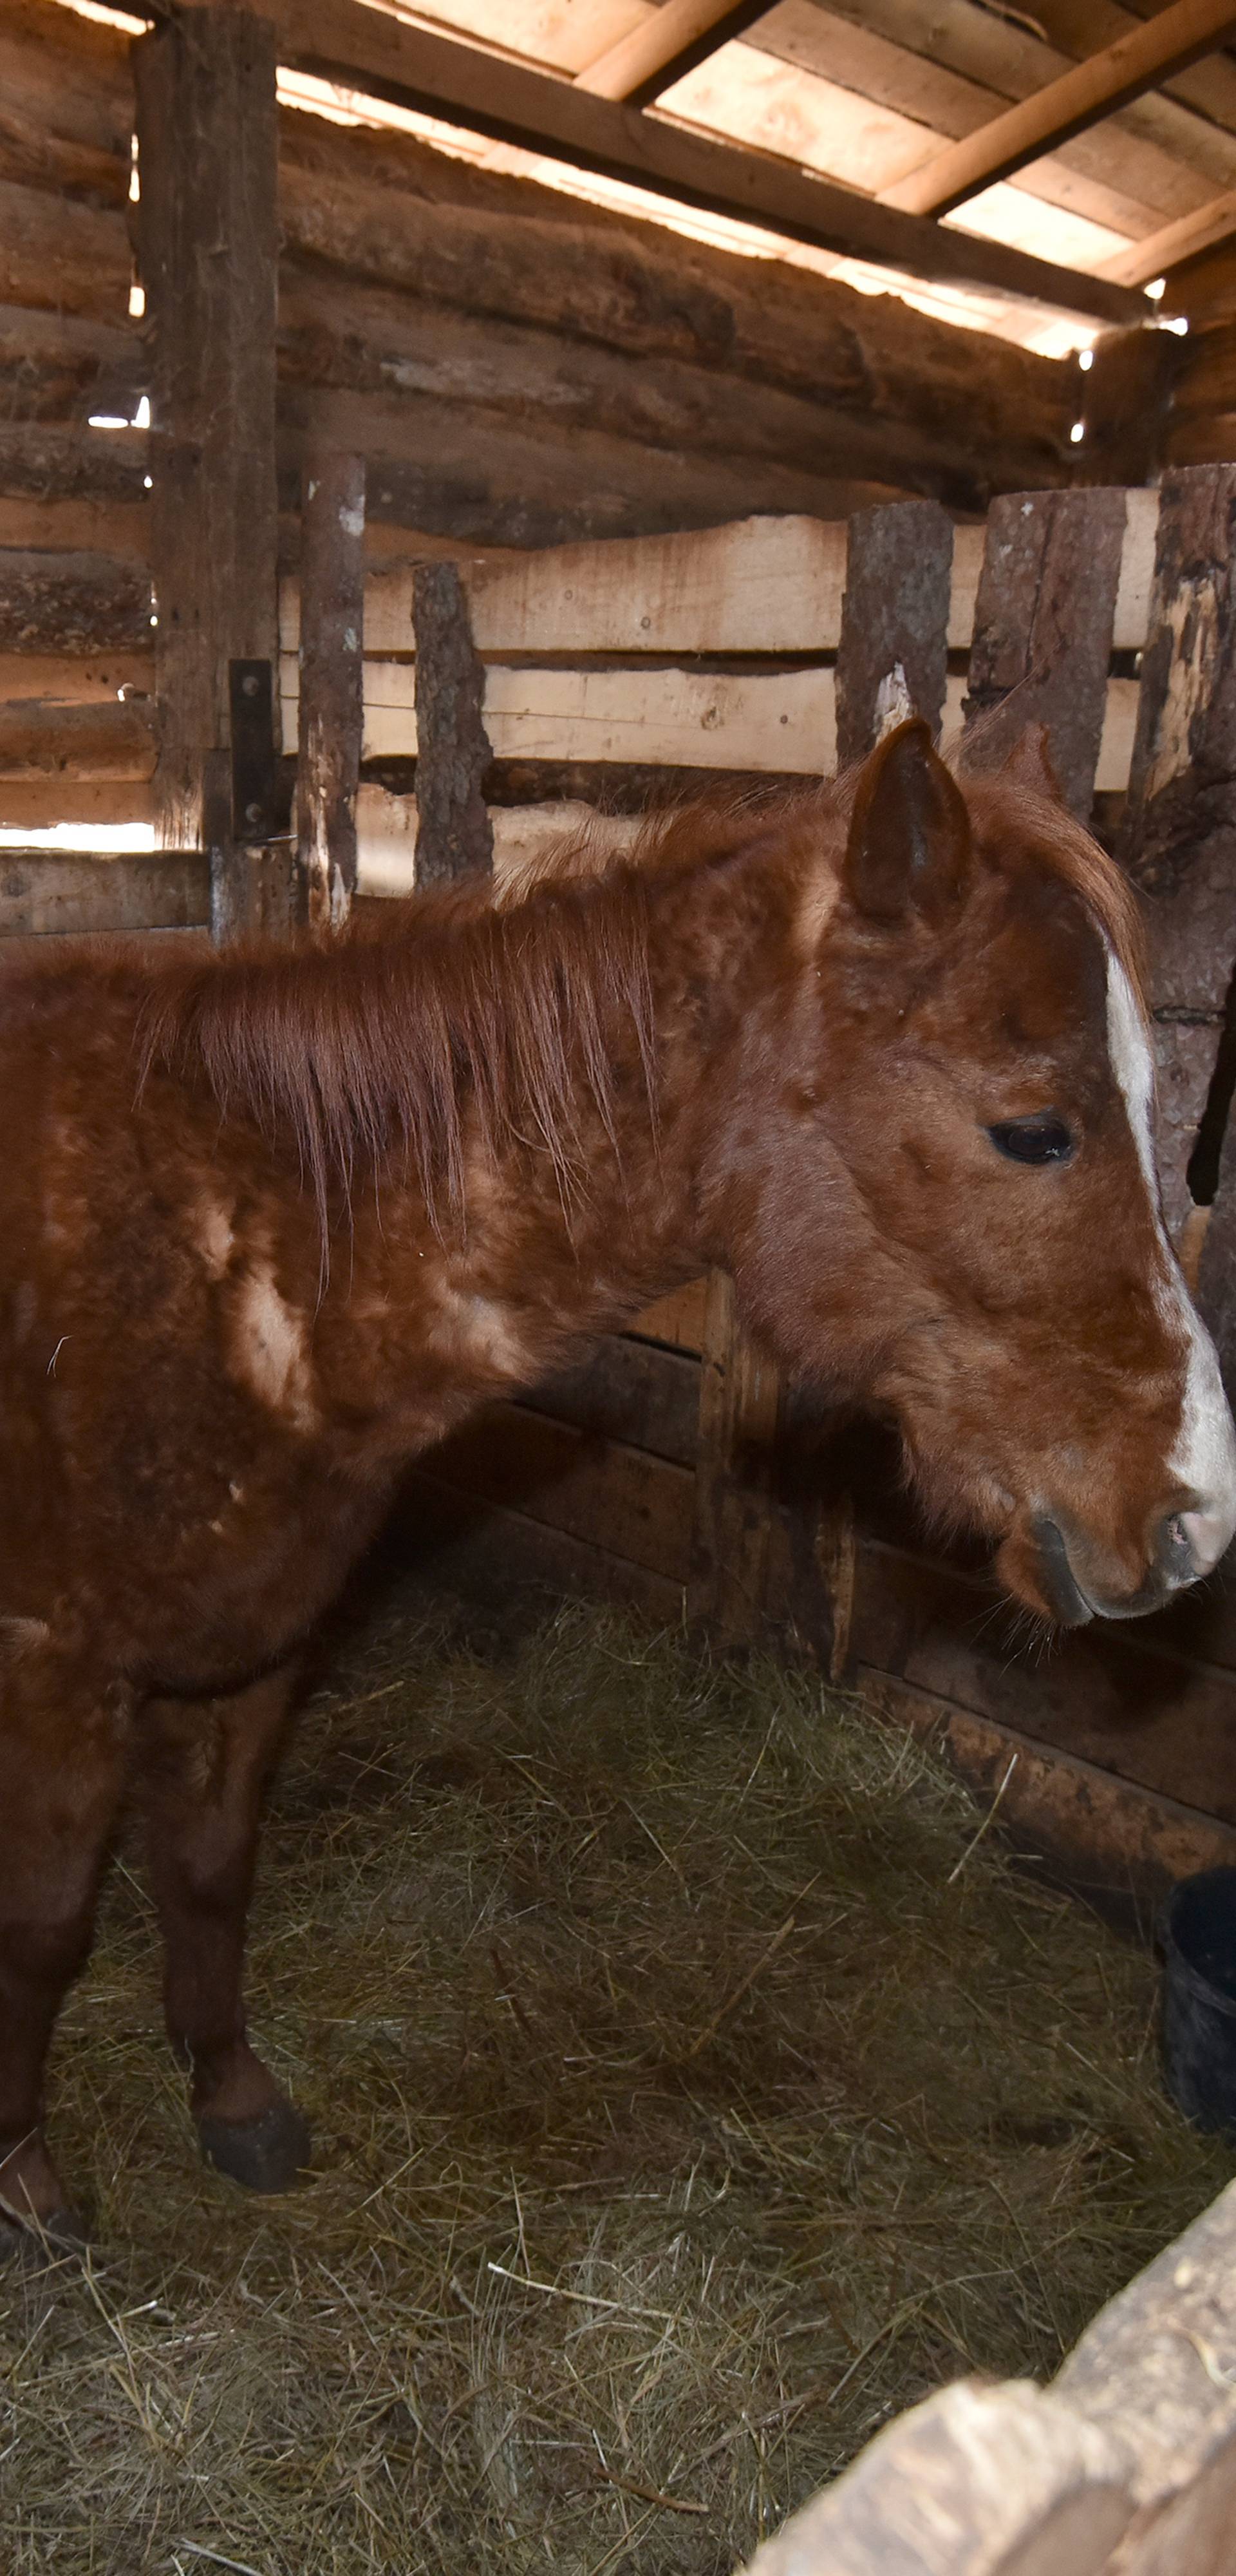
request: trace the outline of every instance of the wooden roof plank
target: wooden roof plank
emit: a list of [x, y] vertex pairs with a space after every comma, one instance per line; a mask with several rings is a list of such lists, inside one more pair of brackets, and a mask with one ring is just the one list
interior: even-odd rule
[[1173, 4], [940, 154], [881, 193], [881, 201], [919, 215], [943, 215], [991, 185], [1051, 151], [1218, 46], [1236, 27], [1236, 11], [1227, 0], [1173, 0]]
[[594, 95], [640, 107], [648, 104], [699, 63], [768, 14], [776, 0], [664, 0], [653, 16], [629, 32], [576, 75], [575, 87]]
[[1144, 285], [1166, 274], [1183, 261], [1236, 235], [1236, 190], [1229, 190], [1187, 215], [1145, 236], [1104, 264], [1104, 273], [1128, 285]]
[[[849, 257], [923, 278], [950, 281], [1122, 323], [1145, 318], [1139, 292], [1069, 270], [997, 242], [916, 218], [762, 153], [737, 149], [513, 63], [350, 0], [268, 0], [283, 63], [567, 162]], [[171, 0], [148, 0], [154, 12], [166, 15]]]

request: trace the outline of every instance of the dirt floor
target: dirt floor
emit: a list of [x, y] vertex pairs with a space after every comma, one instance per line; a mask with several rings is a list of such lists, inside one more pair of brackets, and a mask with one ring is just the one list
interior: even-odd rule
[[53, 2069], [55, 2142], [71, 2184], [92, 2202], [98, 2252], [85, 2271], [0, 2276], [0, 2567], [5, 2574], [340, 2576], [399, 2569], [407, 2576], [722, 2576], [892, 2413], [959, 2371], [1048, 2374], [1097, 2306], [1193, 2217], [1230, 2176], [1230, 2154], [1188, 2133], [1161, 2097], [1154, 2055], [1155, 1964], [1011, 1865], [946, 1772], [848, 1703], [772, 1666], [710, 1670], [686, 1644], [591, 1611], [564, 1611], [506, 1650], [479, 1653], [407, 1601], [391, 1599], [338, 1653], [304, 1718], [272, 1811], [253, 1937], [254, 2035], [315, 2122], [318, 2175], [295, 2196], [254, 2202], [202, 2169], [158, 2023], [150, 1907], [130, 1861], [112, 1874], [95, 1961], [71, 2001]]

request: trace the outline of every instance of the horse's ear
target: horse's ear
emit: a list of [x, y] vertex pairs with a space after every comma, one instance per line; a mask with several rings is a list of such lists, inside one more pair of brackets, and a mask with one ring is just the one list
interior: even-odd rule
[[923, 718], [911, 718], [894, 729], [868, 758], [858, 779], [845, 859], [845, 883], [857, 911], [890, 924], [912, 909], [934, 924], [941, 922], [964, 894], [972, 866], [973, 846], [968, 812], [961, 791], [933, 748], [930, 731]]
[[1001, 776], [1007, 783], [1023, 789], [1049, 802], [1060, 804], [1064, 802], [1062, 790], [1051, 760], [1048, 727], [1039, 720], [1028, 725], [1016, 740], [1002, 765]]

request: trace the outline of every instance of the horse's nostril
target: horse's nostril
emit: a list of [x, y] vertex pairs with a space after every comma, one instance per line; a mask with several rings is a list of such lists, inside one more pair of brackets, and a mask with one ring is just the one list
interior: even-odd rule
[[1169, 1581], [1183, 1583], [1192, 1579], [1198, 1569], [1196, 1555], [1184, 1515], [1178, 1511], [1167, 1515], [1160, 1525], [1155, 1553], [1155, 1568]]

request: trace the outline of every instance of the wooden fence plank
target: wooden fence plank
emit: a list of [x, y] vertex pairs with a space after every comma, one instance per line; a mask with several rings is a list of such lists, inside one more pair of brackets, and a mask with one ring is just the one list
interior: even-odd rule
[[356, 807], [364, 727], [363, 699], [365, 466], [362, 458], [333, 450], [313, 450], [305, 468], [301, 566], [303, 609], [299, 662], [298, 780], [297, 784], [298, 858], [306, 890], [308, 919], [312, 926], [342, 923], [350, 910], [357, 879]]
[[700, 1374], [697, 1359], [685, 1353], [654, 1348], [644, 1340], [612, 1334], [601, 1340], [586, 1358], [531, 1390], [524, 1401], [531, 1409], [569, 1423], [586, 1432], [624, 1442], [649, 1454], [687, 1467], [695, 1464], [699, 1433]]
[[1067, 805], [1084, 822], [1091, 810], [1107, 700], [1108, 674], [1127, 523], [1124, 491], [1093, 490], [1000, 496], [989, 511], [987, 543], [977, 599], [966, 708], [968, 764], [983, 768], [997, 767], [1029, 724], [1044, 724], [1048, 731], [1052, 763]]
[[418, 884], [448, 883], [465, 874], [492, 871], [493, 835], [481, 783], [493, 754], [481, 713], [485, 679], [473, 646], [467, 600], [455, 566], [437, 561], [415, 567], [413, 591], [413, 626], [417, 655], [417, 787], [419, 816], [415, 863]]
[[687, 1577], [693, 1479], [686, 1469], [617, 1442], [595, 1438], [568, 1425], [515, 1406], [494, 1405], [419, 1460], [417, 1471], [487, 1506], [512, 1510], [681, 1584]]
[[773, 1457], [780, 1402], [780, 1381], [774, 1364], [749, 1341], [739, 1324], [733, 1280], [718, 1270], [708, 1277], [701, 1357], [699, 1436], [687, 1598], [688, 1614], [721, 1643], [746, 1643], [760, 1632], [765, 1615], [774, 1516]]

